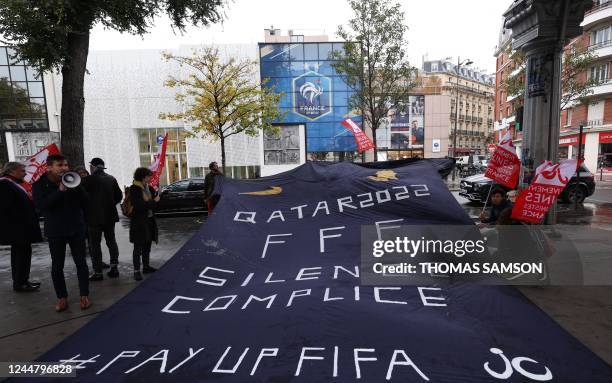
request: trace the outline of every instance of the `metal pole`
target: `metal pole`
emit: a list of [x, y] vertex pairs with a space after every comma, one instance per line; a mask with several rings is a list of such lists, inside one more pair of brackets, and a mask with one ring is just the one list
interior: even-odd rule
[[[458, 59], [457, 72], [456, 93], [455, 118], [455, 121], [453, 135], [453, 158], [457, 159], [456, 158], [456, 151], [457, 133], [458, 117], [459, 95], [459, 75], [461, 63], [459, 56]], [[456, 165], [452, 173], [452, 181], [455, 181], [456, 171]]]
[[[582, 158], [582, 142], [583, 128], [584, 124], [582, 121], [579, 126], [578, 148], [577, 163], [576, 172], [577, 170], [577, 179], [576, 192], [580, 186], [580, 162]], [[578, 198], [576, 198], [574, 202], [574, 207], [576, 211], [578, 207]]]

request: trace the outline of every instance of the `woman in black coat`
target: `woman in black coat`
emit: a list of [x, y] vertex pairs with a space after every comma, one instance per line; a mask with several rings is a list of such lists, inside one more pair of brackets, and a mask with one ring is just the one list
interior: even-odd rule
[[157, 270], [149, 265], [151, 246], [153, 241], [158, 242], [158, 230], [155, 218], [154, 211], [156, 205], [160, 198], [155, 191], [149, 184], [151, 180], [152, 172], [146, 168], [139, 168], [135, 171], [133, 184], [129, 189], [129, 195], [133, 209], [131, 216], [129, 237], [134, 246], [133, 252], [134, 280], [142, 280], [140, 268], [142, 260], [142, 273], [151, 273]]

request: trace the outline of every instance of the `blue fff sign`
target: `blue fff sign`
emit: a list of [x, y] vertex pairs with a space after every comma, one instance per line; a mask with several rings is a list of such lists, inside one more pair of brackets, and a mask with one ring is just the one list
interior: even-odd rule
[[449, 173], [454, 161], [441, 159], [364, 164], [308, 162], [291, 171], [254, 180], [218, 179], [213, 193], [220, 194], [220, 202], [201, 228], [161, 269], [105, 311], [38, 359], [74, 365], [78, 378], [52, 381], [81, 382], [221, 382], [225, 383], [268, 382], [317, 383], [394, 382], [445, 383], [612, 382], [612, 368], [576, 340], [514, 288], [460, 283], [431, 286], [372, 286], [363, 284], [360, 273], [361, 229], [363, 225], [472, 225], [472, 220], [453, 197], [438, 173]]
[[304, 74], [293, 79], [293, 100], [294, 112], [299, 115], [310, 120], [315, 120], [331, 112], [332, 108], [332, 92], [331, 79], [314, 71], [309, 71]]
[[164, 139], [164, 135], [159, 135], [156, 137], [156, 141], [158, 145], [161, 145], [163, 143]]

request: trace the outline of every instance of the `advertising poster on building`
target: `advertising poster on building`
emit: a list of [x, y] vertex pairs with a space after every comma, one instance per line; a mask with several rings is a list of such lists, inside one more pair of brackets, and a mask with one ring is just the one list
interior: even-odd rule
[[422, 149], [424, 146], [424, 98], [423, 94], [418, 96], [410, 96], [408, 103], [400, 103], [396, 106], [390, 109], [388, 115], [389, 123], [390, 145], [390, 149]]

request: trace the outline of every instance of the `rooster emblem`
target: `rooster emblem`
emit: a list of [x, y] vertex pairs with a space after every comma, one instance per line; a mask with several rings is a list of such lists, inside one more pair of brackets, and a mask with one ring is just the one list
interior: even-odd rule
[[314, 98], [319, 96], [323, 94], [323, 90], [321, 86], [320, 85], [316, 85], [312, 82], [306, 82], [301, 86], [300, 87], [300, 91], [301, 95], [311, 103], [313, 102]]

